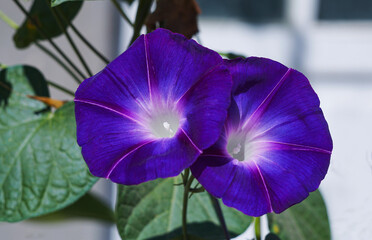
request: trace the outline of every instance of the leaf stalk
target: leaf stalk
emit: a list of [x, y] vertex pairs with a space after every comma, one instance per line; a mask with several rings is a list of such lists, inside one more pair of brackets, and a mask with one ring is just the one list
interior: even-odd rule
[[186, 182], [184, 189], [183, 201], [182, 216], [182, 226], [183, 240], [187, 240], [188, 239], [187, 234], [187, 210], [189, 195], [190, 190], [191, 186], [192, 183], [195, 178], [191, 174], [190, 178], [188, 178], [189, 174], [189, 169], [186, 169], [184, 175]]

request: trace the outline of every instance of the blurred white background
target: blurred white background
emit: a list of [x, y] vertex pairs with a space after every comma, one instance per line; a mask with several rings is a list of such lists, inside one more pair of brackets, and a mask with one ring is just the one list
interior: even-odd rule
[[[368, 0], [263, 0], [259, 1], [243, 0], [198, 0], [202, 11], [200, 18], [198, 39], [203, 45], [220, 52], [232, 52], [249, 56], [258, 56], [271, 58], [303, 72], [309, 79], [321, 100], [321, 106], [329, 124], [334, 143], [334, 149], [329, 172], [320, 188], [327, 205], [331, 226], [333, 240], [368, 240], [372, 239], [372, 141], [372, 1]], [[109, 1], [87, 1], [75, 22], [78, 27], [91, 39], [95, 46], [111, 58], [120, 53], [127, 47], [131, 34], [131, 28], [116, 17]], [[38, 225], [34, 223], [0, 224], [1, 239], [110, 239], [109, 226], [87, 221], [76, 221], [64, 224]], [[0, 62], [9, 65], [17, 63], [28, 63], [39, 67], [48, 78], [55, 81], [67, 82], [71, 88], [76, 87], [69, 77], [44, 55], [33, 48], [17, 52], [11, 41], [12, 30], [0, 21]], [[0, 9], [21, 23], [23, 16], [10, 2], [0, 1]], [[107, 182], [101, 182], [94, 189], [110, 201]], [[134, 19], [136, 7], [134, 3], [131, 7], [124, 5], [130, 18]], [[95, 73], [104, 66], [98, 61], [91, 61]], [[57, 98], [67, 98], [59, 92], [53, 90], [52, 94]], [[114, 228], [111, 228], [111, 239], [119, 239]], [[58, 40], [65, 45], [63, 38]], [[120, 21], [119, 28], [115, 28]]]

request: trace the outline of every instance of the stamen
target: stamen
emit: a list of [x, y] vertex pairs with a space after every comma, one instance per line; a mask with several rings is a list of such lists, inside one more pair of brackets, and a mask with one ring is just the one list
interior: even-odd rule
[[245, 159], [245, 136], [240, 134], [233, 134], [228, 137], [228, 139], [227, 150], [231, 157], [232, 157], [240, 161], [244, 161]]
[[239, 143], [233, 150], [233, 154], [238, 154], [240, 152], [241, 148], [241, 144]]
[[180, 123], [179, 119], [178, 114], [175, 113], [171, 111], [160, 111], [162, 112], [157, 112], [152, 115], [149, 119], [149, 123], [148, 121], [150, 131], [155, 137], [160, 138], [170, 138], [174, 136], [178, 130]]
[[168, 122], [164, 122], [163, 124], [164, 128], [168, 130], [169, 132], [169, 130], [172, 131], [170, 128], [170, 124]]
[[240, 161], [250, 161], [254, 155], [255, 155], [261, 151], [265, 148], [265, 144], [261, 144], [256, 142], [249, 141], [251, 139], [248, 134], [245, 134], [241, 132], [237, 132], [239, 133], [234, 133], [228, 136], [227, 147], [227, 151], [231, 157]]

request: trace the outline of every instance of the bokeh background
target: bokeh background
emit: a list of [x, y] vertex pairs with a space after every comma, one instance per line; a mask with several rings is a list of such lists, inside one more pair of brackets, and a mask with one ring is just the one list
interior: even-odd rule
[[[248, 56], [260, 56], [274, 59], [302, 72], [307, 76], [318, 95], [334, 141], [334, 150], [328, 175], [322, 183], [320, 189], [327, 205], [333, 240], [372, 240], [372, 74], [372, 0], [366, 0], [198, 0], [202, 12], [199, 18], [199, 33], [196, 38], [200, 43], [214, 50], [224, 53], [231, 52]], [[132, 34], [130, 26], [122, 21], [109, 1], [86, 1], [74, 23], [95, 46], [112, 59], [126, 49]], [[12, 224], [0, 222], [0, 239], [8, 240], [53, 239], [79, 239], [102, 240], [119, 239], [115, 228], [107, 224], [86, 220], [74, 220], [70, 222], [41, 224], [28, 221]], [[23, 50], [17, 50], [12, 41], [13, 30], [0, 20], [0, 62], [7, 65], [20, 64], [30, 64], [40, 69], [49, 80], [64, 84], [71, 89], [76, 89], [77, 85], [65, 72], [45, 55], [33, 47]], [[114, 202], [114, 186], [107, 181], [101, 179], [92, 190], [110, 204]], [[24, 17], [11, 1], [0, 1], [0, 9], [18, 23], [22, 23]], [[80, 44], [82, 51], [95, 73], [105, 66]], [[71, 57], [75, 56], [62, 36], [56, 40]], [[137, 8], [136, 1], [132, 6], [122, 5], [133, 20]], [[59, 99], [70, 99], [60, 91], [51, 89], [52, 97]], [[24, 1], [25, 5], [30, 5], [31, 1]]]

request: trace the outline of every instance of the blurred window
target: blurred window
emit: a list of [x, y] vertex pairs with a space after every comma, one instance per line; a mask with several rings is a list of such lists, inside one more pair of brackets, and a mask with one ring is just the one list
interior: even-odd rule
[[197, 0], [202, 10], [202, 16], [207, 17], [221, 17], [221, 16], [238, 18], [245, 21], [256, 23], [276, 22], [284, 20], [284, 0], [228, 0], [230, 1], [222, 0]]
[[318, 18], [321, 20], [372, 20], [372, 0], [320, 0], [319, 7], [319, 13]]

